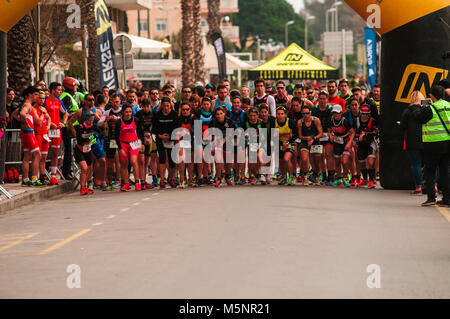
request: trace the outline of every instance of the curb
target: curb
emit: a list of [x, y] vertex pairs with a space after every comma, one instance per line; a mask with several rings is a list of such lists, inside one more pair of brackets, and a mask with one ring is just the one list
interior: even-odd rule
[[[64, 182], [62, 184], [46, 188], [36, 192], [28, 192], [15, 196], [10, 199], [6, 200], [4, 198], [0, 203], [0, 216], [5, 214], [10, 211], [16, 209], [34, 202], [38, 202], [43, 200], [47, 200], [58, 195], [69, 192], [74, 191], [77, 180], [72, 181]], [[5, 197], [2, 195], [3, 198]]]

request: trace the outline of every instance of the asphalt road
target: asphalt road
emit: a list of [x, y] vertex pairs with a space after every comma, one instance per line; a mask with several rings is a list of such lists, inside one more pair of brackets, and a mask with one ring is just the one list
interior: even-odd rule
[[[87, 198], [74, 193], [53, 200], [25, 207], [11, 215], [0, 218], [0, 298], [450, 298], [450, 213], [448, 209], [432, 207], [424, 208], [418, 206], [426, 197], [412, 197], [405, 191], [311, 187], [241, 186], [214, 188], [156, 190], [126, 193], [97, 193]], [[73, 285], [81, 288], [67, 288]]]

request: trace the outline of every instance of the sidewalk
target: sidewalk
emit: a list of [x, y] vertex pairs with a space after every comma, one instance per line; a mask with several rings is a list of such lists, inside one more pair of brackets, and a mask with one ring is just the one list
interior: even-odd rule
[[77, 181], [68, 181], [60, 180], [59, 182], [60, 184], [55, 186], [39, 187], [25, 187], [21, 186], [21, 183], [5, 184], [1, 185], [13, 196], [10, 200], [3, 194], [0, 195], [0, 216], [4, 215], [10, 211], [29, 204], [33, 202], [38, 202], [42, 200], [46, 200], [58, 195], [68, 192], [74, 191], [74, 186]]

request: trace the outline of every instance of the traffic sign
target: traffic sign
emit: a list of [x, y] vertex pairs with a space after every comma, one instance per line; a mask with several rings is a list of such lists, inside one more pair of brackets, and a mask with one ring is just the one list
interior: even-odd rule
[[113, 42], [113, 47], [116, 53], [121, 55], [127, 53], [131, 50], [132, 46], [132, 42], [131, 41], [128, 37], [124, 35], [120, 35], [115, 38]]
[[[324, 55], [341, 55], [343, 50], [342, 43], [343, 45], [343, 31], [337, 32], [324, 32], [323, 42], [324, 44]], [[345, 31], [345, 50], [346, 54], [353, 54], [353, 31]]]
[[[133, 69], [133, 58], [132, 54], [126, 54], [125, 57], [125, 68], [128, 69]], [[114, 55], [114, 62], [116, 69], [123, 69], [123, 56]]]

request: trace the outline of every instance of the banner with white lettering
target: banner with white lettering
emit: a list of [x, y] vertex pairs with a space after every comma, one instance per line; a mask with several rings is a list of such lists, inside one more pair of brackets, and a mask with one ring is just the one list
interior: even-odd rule
[[104, 0], [95, 0], [95, 15], [97, 31], [98, 45], [98, 57], [100, 81], [100, 88], [106, 86], [112, 89], [118, 89], [118, 80], [117, 71], [114, 64], [113, 34], [108, 10]]
[[371, 28], [365, 28], [366, 55], [367, 59], [368, 76], [368, 80], [371, 88], [372, 90], [375, 83], [376, 77], [376, 57], [377, 59], [376, 50], [376, 46], [377, 44], [375, 31]]

